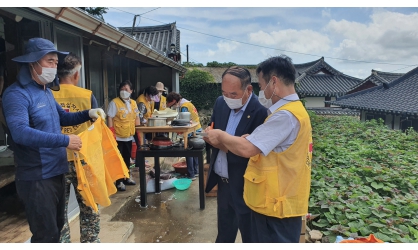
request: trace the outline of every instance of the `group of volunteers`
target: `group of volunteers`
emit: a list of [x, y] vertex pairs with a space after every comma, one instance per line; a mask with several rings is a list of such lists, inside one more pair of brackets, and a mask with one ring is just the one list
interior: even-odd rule
[[[307, 213], [310, 188], [312, 149], [312, 130], [309, 116], [295, 91], [295, 69], [290, 58], [282, 55], [270, 58], [260, 63], [256, 70], [260, 91], [258, 97], [253, 91], [250, 72], [246, 68], [238, 66], [229, 67], [222, 75], [222, 95], [217, 98], [214, 106], [210, 124], [205, 130], [205, 140], [212, 149], [206, 189], [209, 193], [217, 184], [217, 243], [234, 243], [239, 229], [243, 243], [282, 242], [299, 242], [302, 218]], [[71, 184], [77, 188], [77, 175], [73, 151], [80, 151], [82, 144], [79, 134], [87, 129], [97, 119], [106, 117], [91, 90], [79, 87], [82, 59], [73, 53], [58, 51], [51, 41], [41, 38], [32, 38], [26, 43], [24, 55], [13, 58], [20, 66], [16, 82], [4, 90], [3, 98], [3, 114], [12, 139], [16, 166], [16, 186], [19, 197], [24, 203], [27, 220], [32, 233], [31, 242], [71, 242], [67, 211]], [[119, 95], [109, 103], [107, 113], [107, 125], [112, 132], [123, 160], [128, 168], [131, 164], [131, 153], [133, 141], [139, 144], [140, 140], [151, 140], [148, 134], [142, 139], [134, 127], [147, 124], [155, 109], [177, 108], [181, 112], [190, 112], [192, 121], [197, 123], [196, 131], [203, 131], [195, 105], [175, 92], [169, 92], [161, 81], [140, 91], [138, 98], [133, 100], [134, 85], [127, 79], [118, 86]], [[80, 242], [100, 242], [100, 215], [85, 204], [79, 190], [75, 189], [76, 198], [80, 209]], [[187, 157], [188, 178], [194, 180], [198, 175], [198, 161], [192, 157]], [[137, 185], [131, 177], [116, 180], [117, 191], [126, 191], [126, 185]], [[59, 89], [51, 90], [50, 86], [59, 84]], [[81, 165], [86, 164], [81, 157]]]

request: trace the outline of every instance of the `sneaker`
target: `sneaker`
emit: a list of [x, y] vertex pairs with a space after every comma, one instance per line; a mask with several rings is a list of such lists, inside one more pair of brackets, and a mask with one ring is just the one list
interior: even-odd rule
[[118, 190], [119, 191], [126, 191], [126, 188], [123, 182], [121, 182], [116, 186]]
[[195, 173], [195, 177], [198, 177], [199, 176], [198, 172], [196, 175]]
[[196, 180], [196, 177], [187, 177], [187, 178], [192, 180], [192, 181]]
[[136, 182], [130, 178], [127, 179], [122, 182], [126, 185], [136, 185]]

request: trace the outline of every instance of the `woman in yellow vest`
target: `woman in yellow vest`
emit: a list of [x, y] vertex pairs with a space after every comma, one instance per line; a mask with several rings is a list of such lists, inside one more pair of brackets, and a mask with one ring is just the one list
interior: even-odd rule
[[[65, 57], [64, 61], [59, 63], [57, 69], [60, 85], [60, 91], [51, 91], [55, 99], [66, 112], [75, 112], [94, 108], [98, 108], [97, 101], [91, 90], [85, 89], [77, 86], [80, 78], [80, 70], [82, 65], [81, 58], [71, 53]], [[84, 202], [79, 190], [74, 188], [76, 197], [80, 210], [80, 242], [96, 243], [100, 242], [99, 234], [100, 230], [100, 218], [99, 213], [95, 213], [92, 208], [87, 206]], [[65, 223], [61, 231], [60, 240], [61, 243], [71, 243], [70, 230], [68, 219], [68, 206], [71, 184], [76, 188], [78, 184], [74, 161], [73, 150], [67, 150], [67, 154], [69, 171], [65, 174], [66, 188]], [[62, 127], [62, 134], [79, 134], [85, 130], [91, 125], [90, 121], [74, 126]], [[82, 165], [86, 164], [82, 159]]]
[[[158, 91], [155, 86], [147, 86], [149, 87], [145, 88], [143, 92], [136, 100], [139, 111], [139, 117], [141, 124], [142, 125], [143, 125], [147, 124], [148, 118], [150, 118], [154, 112], [154, 108], [155, 102], [159, 102]], [[145, 133], [144, 136], [149, 142], [152, 138], [152, 133]]]
[[158, 95], [160, 100], [158, 101], [160, 102], [155, 102], [155, 109], [160, 110], [158, 111], [165, 110], [167, 108], [166, 101], [166, 97], [162, 94], [167, 91], [166, 90], [163, 83], [161, 82], [157, 82], [155, 86], [158, 91]]
[[223, 148], [239, 156], [250, 158], [244, 177], [244, 200], [246, 204], [252, 211], [251, 225], [256, 242], [298, 243], [302, 225], [302, 216], [307, 214], [311, 179], [312, 141], [312, 130], [309, 116], [305, 108], [299, 99], [294, 87], [295, 77], [295, 69], [289, 57], [285, 56], [277, 56], [260, 63], [256, 71], [258, 75], [260, 88], [259, 99], [260, 103], [268, 108], [268, 116], [263, 124], [256, 128], [251, 135], [240, 137], [232, 136], [221, 130], [206, 129], [208, 136], [203, 138], [209, 143], [218, 148]]
[[[130, 164], [130, 159], [132, 147], [133, 137], [136, 133], [135, 126], [140, 125], [139, 112], [136, 102], [132, 99], [130, 97], [133, 91], [132, 83], [128, 80], [127, 80], [119, 84], [119, 97], [114, 98], [109, 104], [107, 115], [108, 115], [108, 128], [114, 133], [118, 146], [118, 148], [127, 167], [129, 168]], [[116, 181], [116, 184], [118, 191], [125, 191], [126, 189], [125, 185], [136, 185], [135, 181], [130, 178], [124, 180], [120, 179]]]
[[[180, 108], [180, 112], [189, 112], [191, 115], [191, 120], [194, 122], [198, 123], [197, 127], [196, 128], [196, 132], [201, 132], [202, 130], [200, 122], [200, 119], [197, 110], [193, 104], [189, 101], [186, 99], [181, 97], [181, 95], [175, 92], [172, 92], [167, 95], [167, 106], [171, 108], [172, 107]], [[195, 180], [199, 173], [198, 170], [198, 157], [186, 157], [188, 173], [188, 178], [194, 180]], [[188, 137], [192, 136], [193, 133], [189, 133]]]

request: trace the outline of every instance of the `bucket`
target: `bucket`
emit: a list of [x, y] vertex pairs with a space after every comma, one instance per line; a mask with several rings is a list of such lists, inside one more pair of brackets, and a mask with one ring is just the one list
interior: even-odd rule
[[132, 147], [131, 154], [131, 158], [134, 159], [136, 158], [137, 145], [136, 145], [135, 141], [132, 141]]

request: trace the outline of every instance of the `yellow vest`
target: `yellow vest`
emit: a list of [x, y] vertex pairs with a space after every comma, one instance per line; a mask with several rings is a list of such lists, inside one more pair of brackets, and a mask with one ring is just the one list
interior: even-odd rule
[[148, 102], [146, 99], [144, 94], [142, 94], [136, 99], [137, 104], [141, 103], [141, 102], [145, 104], [147, 111], [144, 115], [144, 119], [149, 119], [147, 118], [151, 117], [154, 111], [154, 101], [152, 101]]
[[162, 95], [160, 97], [160, 102], [159, 111], [164, 110], [167, 108], [166, 105], [166, 97]]
[[[128, 169], [117, 147], [117, 143], [114, 139], [112, 133], [101, 118], [99, 117], [94, 123], [83, 132], [79, 134], [83, 145], [80, 151], [74, 151], [76, 156], [74, 161], [77, 175], [78, 184], [77, 188], [84, 200], [85, 204], [97, 212], [98, 210], [97, 204], [105, 207], [111, 204], [109, 196], [117, 192], [114, 183], [116, 180], [129, 177]], [[82, 166], [80, 159], [81, 155], [87, 164]]]
[[200, 129], [201, 127], [200, 121], [197, 110], [193, 104], [189, 101], [190, 102], [185, 102], [185, 103], [181, 105], [180, 109], [181, 111], [181, 108], [186, 107], [191, 114], [191, 120], [194, 122], [198, 123], [196, 130]]
[[114, 118], [113, 119], [113, 125], [115, 129], [116, 135], [117, 136], [123, 138], [127, 138], [135, 134], [135, 122], [136, 116], [139, 112], [136, 102], [130, 98], [131, 112], [128, 112], [127, 106], [125, 104], [119, 97], [112, 99], [116, 106], [117, 112]]
[[[276, 153], [272, 150], [266, 157], [261, 153], [250, 158], [244, 177], [244, 200], [249, 208], [258, 213], [273, 217], [284, 218], [306, 215], [308, 211], [308, 204], [310, 191], [311, 175], [312, 145], [312, 130], [309, 116], [300, 101], [287, 103], [275, 111], [286, 110], [290, 112], [297, 118], [300, 123], [300, 130], [293, 144], [283, 152]], [[266, 118], [267, 121], [271, 115]]]
[[[61, 106], [65, 111], [70, 112], [76, 112], [91, 109], [91, 101], [92, 91], [90, 90], [78, 87], [71, 84], [60, 84], [60, 91], [51, 91], [55, 99]], [[88, 128], [92, 122], [88, 121], [78, 125], [62, 127], [62, 134], [75, 134], [77, 135]], [[67, 149], [67, 157], [68, 161], [74, 161], [73, 151]]]

